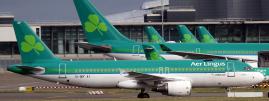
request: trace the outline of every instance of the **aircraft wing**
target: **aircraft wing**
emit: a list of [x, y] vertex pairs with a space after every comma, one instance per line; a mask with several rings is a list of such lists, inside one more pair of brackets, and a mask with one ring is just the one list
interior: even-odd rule
[[125, 70], [121, 71], [122, 73], [127, 74], [126, 77], [135, 79], [136, 80], [144, 82], [157, 81], [170, 81], [179, 80], [183, 80], [183, 78], [179, 78], [167, 77], [157, 76], [149, 74], [140, 73], [132, 71], [128, 71]]
[[102, 46], [91, 44], [90, 44], [87, 42], [76, 42], [75, 44], [84, 49], [89, 50], [93, 50], [91, 51], [102, 53], [106, 53], [111, 52], [111, 47], [107, 46]]
[[176, 55], [182, 56], [186, 58], [193, 59], [224, 59], [235, 60], [239, 60], [253, 62], [257, 62], [257, 60], [247, 59], [241, 58], [231, 57], [221, 56], [210, 54], [197, 53], [191, 52], [183, 52], [175, 51], [177, 52], [173, 51], [169, 51], [171, 52], [166, 52], [168, 53]]

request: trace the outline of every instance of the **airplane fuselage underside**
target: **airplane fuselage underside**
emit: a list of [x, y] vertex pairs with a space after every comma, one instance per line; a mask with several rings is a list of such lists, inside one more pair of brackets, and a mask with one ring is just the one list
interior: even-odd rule
[[[227, 87], [246, 86], [253, 85], [258, 83], [265, 78], [263, 76], [261, 73], [253, 72], [227, 72], [225, 73], [181, 73], [161, 74], [150, 74], [152, 75], [170, 77], [175, 77], [173, 78], [182, 77], [191, 81], [193, 87]], [[48, 74], [50, 75], [29, 75], [36, 78], [37, 78], [54, 82], [59, 82], [65, 84], [71, 85], [78, 86], [93, 88], [105, 87], [106, 88], [117, 88], [117, 84], [122, 81], [130, 80], [130, 78], [127, 78], [126, 75], [120, 74], [52, 74], [54, 75]]]

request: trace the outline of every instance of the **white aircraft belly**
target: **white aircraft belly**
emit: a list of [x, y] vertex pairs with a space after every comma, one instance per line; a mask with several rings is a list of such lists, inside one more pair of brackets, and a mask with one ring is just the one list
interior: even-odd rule
[[[244, 86], [248, 86], [253, 85], [259, 83], [263, 80], [264, 80], [264, 76], [260, 73], [256, 72], [236, 72], [234, 77], [227, 77], [227, 74], [223, 73], [183, 73], [159, 74], [155, 74], [155, 75], [171, 77], [183, 77], [187, 78], [192, 81], [192, 86], [195, 87], [229, 87]], [[36, 75], [32, 76], [34, 77], [42, 79], [49, 81], [58, 82], [65, 84], [68, 84], [76, 86], [88, 87], [93, 88], [106, 88], [108, 87], [112, 88], [116, 88], [118, 83], [122, 81], [123, 81], [131, 79], [124, 76], [125, 75], [117, 74], [70, 74], [65, 76], [67, 77], [65, 78], [59, 78], [59, 75]], [[81, 75], [87, 75], [90, 77], [85, 77], [81, 78]], [[62, 77], [65, 75], [61, 75]]]

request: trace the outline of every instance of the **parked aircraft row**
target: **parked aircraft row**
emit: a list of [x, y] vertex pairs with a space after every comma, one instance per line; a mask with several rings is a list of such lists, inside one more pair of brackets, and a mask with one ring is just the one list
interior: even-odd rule
[[[80, 18], [81, 23], [85, 31], [88, 42], [79, 42], [78, 45], [86, 49], [89, 49], [98, 52], [106, 53], [109, 56], [114, 57], [118, 59], [129, 60], [146, 60], [142, 47], [143, 43], [135, 42], [129, 39], [119, 32], [108, 20], [104, 18], [101, 13], [97, 11], [93, 5], [82, 4], [82, 6], [76, 6], [77, 12]], [[247, 62], [252, 66], [257, 67], [258, 59], [258, 52], [263, 51], [269, 50], [269, 43], [219, 43], [215, 44], [209, 43], [164, 43], [166, 42], [158, 43], [154, 42], [150, 42], [146, 44], [154, 45], [164, 58], [168, 60], [196, 59], [226, 59], [241, 60]], [[178, 29], [183, 29], [181, 33], [189, 33], [189, 32], [185, 26], [178, 26]], [[98, 22], [99, 25], [93, 26], [93, 24]], [[170, 54], [163, 51], [168, 49]], [[254, 47], [256, 48], [249, 48]]]
[[[195, 37], [191, 31], [184, 25], [177, 25], [177, 27], [176, 27], [178, 31], [180, 37], [179, 38], [179, 42], [186, 43], [201, 43], [199, 42], [204, 43], [217, 43], [217, 42], [214, 38], [204, 26], [201, 26], [197, 27], [197, 31], [199, 40]], [[149, 26], [145, 27], [145, 30], [146, 34], [148, 37], [149, 42], [158, 43], [165, 43], [165, 41], [160, 35], [156, 29], [152, 26]]]
[[140, 43], [132, 41], [124, 36], [96, 9], [92, 3], [87, 0], [73, 0], [88, 42], [77, 42], [80, 47], [111, 56], [120, 59], [127, 59], [125, 60], [111, 60], [103, 61], [99, 60], [83, 61], [69, 61], [63, 60], [55, 56], [51, 51], [33, 31], [25, 21], [14, 21], [13, 25], [22, 61], [22, 64], [15, 64], [8, 67], [9, 71], [53, 82], [59, 82], [65, 84], [84, 87], [97, 88], [115, 88], [138, 89], [142, 90], [137, 97], [140, 98], [150, 98], [148, 92], [152, 90], [170, 96], [186, 96], [191, 94], [191, 89], [195, 87], [224, 87], [222, 88], [233, 87], [250, 86], [261, 82], [268, 79], [268, 68], [255, 68], [247, 63], [257, 63], [257, 52], [264, 51], [269, 49], [269, 44], [243, 43], [174, 43], [158, 42]]

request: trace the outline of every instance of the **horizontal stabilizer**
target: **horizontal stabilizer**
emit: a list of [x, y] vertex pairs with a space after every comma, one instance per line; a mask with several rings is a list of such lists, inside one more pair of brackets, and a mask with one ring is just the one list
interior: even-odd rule
[[91, 50], [98, 53], [107, 53], [111, 52], [111, 49], [113, 49], [109, 46], [102, 46], [91, 44], [90, 44], [87, 42], [79, 42], [75, 43], [75, 44], [82, 48], [87, 50]]
[[23, 66], [15, 66], [25, 71], [35, 74], [43, 74], [45, 72], [45, 68], [41, 67], [37, 67]]

